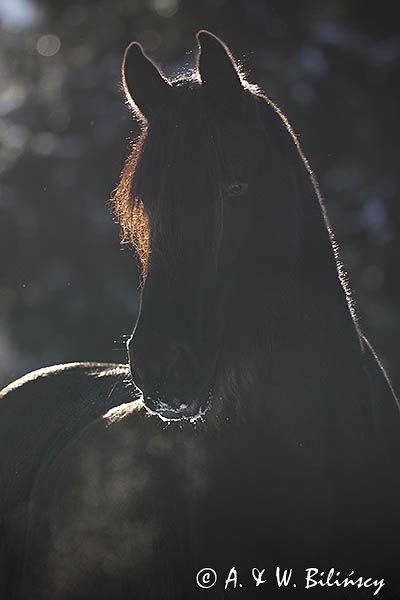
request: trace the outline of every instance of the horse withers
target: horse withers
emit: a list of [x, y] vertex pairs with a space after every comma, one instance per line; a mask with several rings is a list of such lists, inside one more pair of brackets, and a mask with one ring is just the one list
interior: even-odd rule
[[[198, 69], [191, 75], [170, 82], [133, 42], [127, 49], [121, 74], [127, 100], [143, 131], [127, 161], [113, 201], [125, 235], [136, 248], [142, 271], [141, 313], [128, 344], [129, 365], [80, 364], [64, 365], [34, 372], [3, 390], [1, 402], [1, 576], [5, 599], [176, 599], [198, 597], [220, 598], [238, 594], [248, 599], [258, 595], [308, 597], [307, 569], [318, 569], [317, 597], [350, 598], [376, 592], [382, 579], [386, 596], [398, 594], [399, 405], [384, 371], [358, 326], [316, 181], [285, 116], [257, 87], [247, 82], [224, 43], [205, 31], [199, 33]], [[293, 571], [286, 585], [276, 580], [277, 569]]]

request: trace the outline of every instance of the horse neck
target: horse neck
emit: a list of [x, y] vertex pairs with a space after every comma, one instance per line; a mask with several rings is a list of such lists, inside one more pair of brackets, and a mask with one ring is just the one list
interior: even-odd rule
[[[309, 403], [310, 398], [339, 398], [358, 397], [365, 392], [365, 379], [361, 357], [359, 332], [351, 314], [345, 291], [339, 279], [335, 257], [329, 235], [319, 209], [319, 227], [314, 229], [304, 243], [295, 266], [290, 273], [255, 279], [253, 288], [249, 288], [242, 295], [242, 306], [235, 311], [241, 315], [240, 322], [232, 322], [232, 328], [228, 327], [225, 347], [238, 349], [236, 353], [228, 350], [228, 358], [225, 367], [225, 378], [233, 378], [236, 400], [240, 397], [240, 405], [254, 407], [254, 397], [281, 398], [283, 403], [289, 398], [295, 398], [298, 403]], [[229, 390], [229, 380], [226, 385]]]

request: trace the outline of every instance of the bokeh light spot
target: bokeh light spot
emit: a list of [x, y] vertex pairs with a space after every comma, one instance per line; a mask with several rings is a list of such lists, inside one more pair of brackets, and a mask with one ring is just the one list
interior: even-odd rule
[[164, 17], [170, 17], [174, 15], [178, 11], [178, 7], [179, 3], [178, 0], [150, 0], [149, 4], [154, 12], [156, 12], [159, 16]]
[[40, 37], [38, 40], [36, 48], [38, 53], [43, 56], [48, 56], [46, 57], [54, 56], [59, 51], [61, 46], [61, 42], [59, 38], [55, 35], [51, 34], [47, 34]]

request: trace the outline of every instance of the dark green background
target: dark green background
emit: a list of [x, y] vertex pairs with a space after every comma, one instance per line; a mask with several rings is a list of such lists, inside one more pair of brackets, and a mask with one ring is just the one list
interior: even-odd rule
[[371, 2], [347, 0], [326, 1], [122, 0], [98, 2], [35, 2], [31, 0], [2, 0], [0, 8], [0, 145], [0, 383], [4, 383], [29, 370], [56, 362], [82, 360], [124, 360], [124, 337], [132, 328], [137, 308], [137, 274], [133, 252], [119, 247], [119, 231], [107, 202], [116, 183], [131, 141], [137, 133], [119, 88], [120, 65], [124, 47], [134, 39], [140, 40], [149, 55], [158, 60], [168, 74], [193, 66], [196, 30], [205, 27], [223, 37], [244, 65], [250, 80], [259, 83], [289, 118], [318, 177], [355, 296], [362, 325], [396, 381], [400, 381], [400, 281], [399, 150], [400, 4], [391, 1]]

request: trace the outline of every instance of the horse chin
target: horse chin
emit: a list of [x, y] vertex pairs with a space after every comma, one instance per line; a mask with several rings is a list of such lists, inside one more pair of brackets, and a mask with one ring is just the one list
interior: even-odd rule
[[205, 416], [211, 407], [213, 398], [213, 392], [211, 388], [203, 401], [198, 400], [185, 402], [183, 400], [179, 405], [174, 401], [174, 406], [169, 403], [167, 398], [161, 398], [159, 394], [149, 395], [142, 394], [142, 400], [145, 408], [148, 414], [157, 416], [162, 420], [168, 422], [187, 422], [194, 423], [204, 421]]

